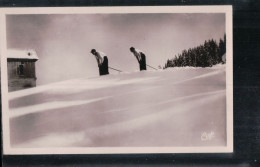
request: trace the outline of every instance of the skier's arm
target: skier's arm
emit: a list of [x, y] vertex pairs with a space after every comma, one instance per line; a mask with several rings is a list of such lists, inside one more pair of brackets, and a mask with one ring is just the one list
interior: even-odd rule
[[[140, 53], [134, 52], [134, 55], [140, 64], [141, 59], [140, 59], [138, 54]], [[140, 57], [141, 57], [141, 56], [140, 55]]]
[[98, 52], [96, 56], [96, 57], [98, 64], [99, 68], [102, 64], [102, 58]]
[[97, 56], [95, 54], [95, 57], [97, 61], [98, 67], [100, 66], [99, 60]]

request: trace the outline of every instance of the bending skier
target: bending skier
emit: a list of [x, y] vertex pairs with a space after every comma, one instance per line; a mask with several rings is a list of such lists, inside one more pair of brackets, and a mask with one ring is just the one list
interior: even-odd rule
[[94, 49], [92, 49], [91, 52], [96, 58], [98, 64], [100, 77], [101, 75], [105, 75], [109, 74], [108, 67], [108, 60], [107, 56], [103, 53], [102, 52], [98, 52]]
[[139, 64], [140, 70], [140, 71], [145, 70], [146, 70], [146, 58], [145, 54], [141, 51], [138, 51], [140, 50], [133, 48], [135, 47], [131, 47], [130, 50], [134, 55], [137, 59]]

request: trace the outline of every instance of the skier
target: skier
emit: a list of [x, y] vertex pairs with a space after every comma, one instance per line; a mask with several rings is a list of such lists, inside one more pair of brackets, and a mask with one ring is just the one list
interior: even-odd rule
[[92, 49], [91, 52], [96, 58], [98, 64], [100, 77], [101, 75], [105, 75], [109, 74], [108, 67], [108, 60], [107, 56], [103, 53], [102, 52], [98, 52], [94, 49]]
[[133, 48], [135, 47], [131, 47], [130, 50], [134, 55], [137, 59], [139, 64], [140, 70], [140, 71], [145, 70], [146, 70], [146, 58], [145, 54], [141, 51], [138, 51], [140, 50]]

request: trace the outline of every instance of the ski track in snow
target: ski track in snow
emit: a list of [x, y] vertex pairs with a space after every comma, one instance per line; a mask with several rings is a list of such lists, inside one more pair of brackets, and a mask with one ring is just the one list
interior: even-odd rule
[[[86, 78], [75, 79], [24, 90], [9, 93], [10, 109], [10, 114], [11, 144], [15, 147], [64, 147], [75, 146], [79, 147], [120, 146], [205, 146], [226, 145], [226, 140], [225, 129], [226, 125], [225, 120], [226, 113], [225, 108], [225, 65], [221, 65], [211, 68], [182, 68], [154, 71], [146, 71], [131, 73], [122, 73], [118, 75], [114, 75], [88, 79]], [[202, 142], [199, 135], [204, 131], [215, 130], [215, 139], [209, 142]]]

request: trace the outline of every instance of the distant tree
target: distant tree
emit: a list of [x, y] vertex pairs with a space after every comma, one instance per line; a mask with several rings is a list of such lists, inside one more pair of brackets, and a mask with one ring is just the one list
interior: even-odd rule
[[207, 39], [202, 45], [192, 48], [187, 49], [189, 50], [184, 50], [180, 53], [182, 54], [175, 55], [173, 56], [175, 57], [170, 60], [168, 59], [166, 64], [164, 68], [171, 67], [182, 67], [186, 66], [201, 67], [210, 67], [214, 65], [222, 62], [222, 56], [225, 54], [226, 50], [226, 35], [224, 35], [224, 40], [220, 39], [219, 43], [218, 44], [215, 40], [211, 39], [207, 41]]
[[222, 62], [222, 57], [226, 52], [226, 33], [224, 36], [224, 40], [220, 39], [219, 44], [219, 51], [218, 55], [219, 59], [219, 62]]
[[211, 64], [211, 66], [219, 63], [218, 58], [218, 46], [216, 42], [217, 41], [214, 41], [213, 39], [209, 41], [209, 45], [210, 45], [209, 49], [209, 53], [211, 62], [210, 66]]

